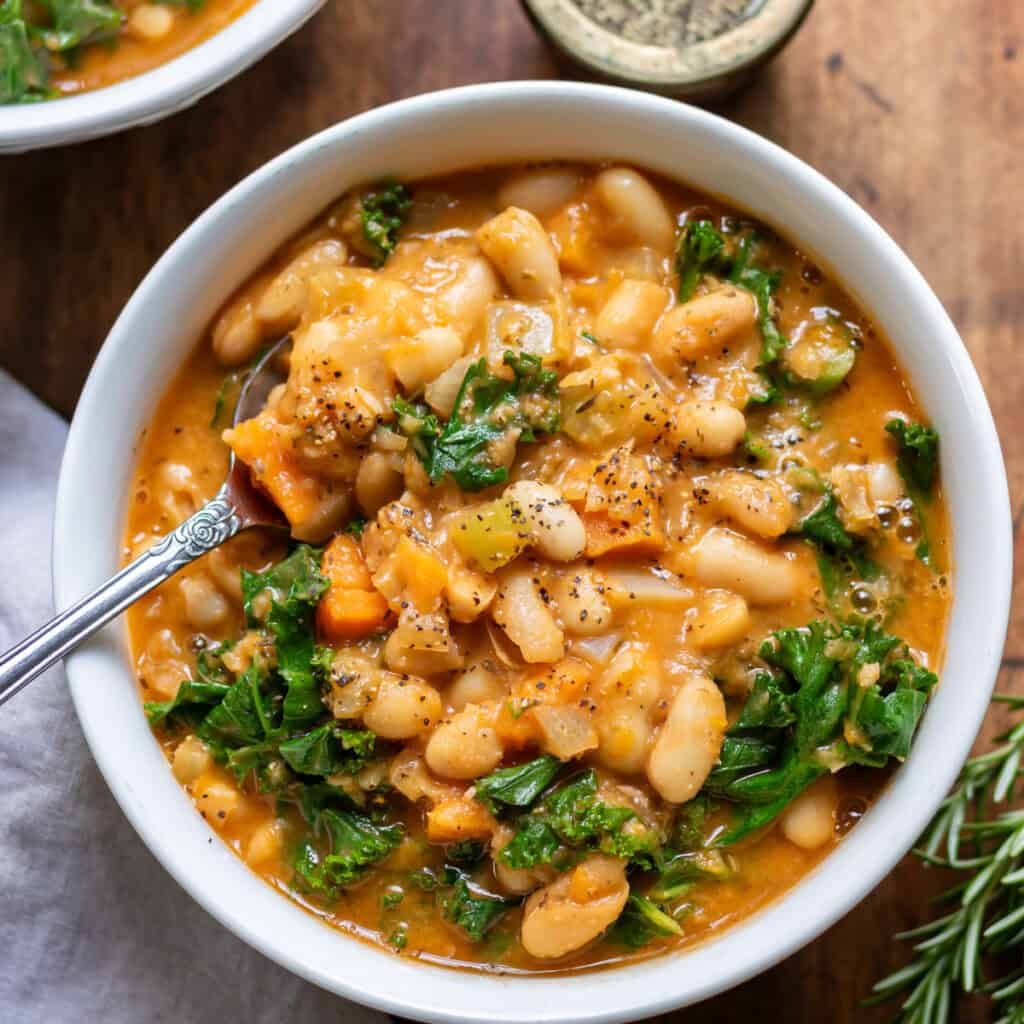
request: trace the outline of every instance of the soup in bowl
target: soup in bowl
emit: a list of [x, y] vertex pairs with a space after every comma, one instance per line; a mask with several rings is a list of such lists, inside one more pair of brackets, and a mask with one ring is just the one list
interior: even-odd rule
[[81, 141], [153, 121], [188, 106], [252, 64], [297, 29], [323, 5], [321, 0], [82, 0], [6, 0], [0, 6], [0, 154]]
[[[148, 800], [128, 799], [131, 814], [188, 886], [260, 947], [336, 990], [428, 1019], [465, 1019], [495, 985], [508, 994], [497, 1019], [619, 1019], [690, 1001], [761, 968], [831, 922], [907, 849], [972, 740], [988, 691], [963, 673], [964, 587], [985, 557], [999, 585], [998, 531], [973, 533], [949, 457], [974, 430], [976, 485], [1004, 499], [997, 451], [970, 388], [954, 416], [929, 390], [975, 382], [954, 336], [942, 350], [959, 372], [919, 379], [907, 326], [885, 304], [916, 299], [933, 338], [948, 329], [919, 280], [867, 219], [789, 157], [708, 115], [612, 90], [547, 85], [471, 90], [397, 106], [279, 163], [220, 208], [220, 244], [228, 244], [271, 192], [294, 203], [291, 234], [263, 266], [233, 266], [235, 292], [217, 309], [197, 302], [157, 361], [181, 369], [156, 409], [130, 409], [143, 434], [137, 467], [119, 470], [129, 502], [124, 558], [161, 537], [217, 489], [231, 449], [288, 519], [289, 532], [248, 533], [191, 568], [131, 611], [132, 662], [159, 746], [155, 749], [122, 667], [115, 703], [183, 833], [152, 822]], [[285, 335], [280, 384], [257, 417], [229, 426], [232, 399], [259, 353]], [[514, 145], [484, 119], [439, 169], [428, 135], [470, 115], [475, 100], [488, 104]], [[631, 131], [630, 152], [558, 139], [557, 95], [564, 115]], [[734, 180], [737, 153], [763, 157], [753, 178], [774, 174], [773, 216]], [[784, 217], [818, 191], [818, 230], [790, 241]], [[845, 228], [850, 276], [828, 244], [828, 215]], [[996, 655], [1006, 602], [976, 632]], [[679, 134], [678, 169], [654, 145], [672, 126]], [[178, 263], [182, 299], [200, 286], [199, 266]], [[865, 268], [883, 261], [889, 274], [872, 302]], [[404, 147], [375, 148], [374, 123], [383, 135], [405, 128]], [[617, 964], [576, 984], [565, 972]], [[343, 156], [349, 187], [331, 202]], [[341, 942], [348, 969], [327, 966]], [[683, 159], [700, 144], [717, 159]], [[213, 885], [196, 856], [231, 889]], [[548, 89], [553, 109], [533, 115]]]

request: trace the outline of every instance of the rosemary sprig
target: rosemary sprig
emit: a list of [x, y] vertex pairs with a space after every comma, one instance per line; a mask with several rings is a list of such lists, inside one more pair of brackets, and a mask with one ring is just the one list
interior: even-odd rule
[[[1024, 724], [1023, 720], [996, 738], [995, 749], [966, 761], [955, 788], [943, 802], [914, 852], [927, 864], [957, 871], [961, 880], [941, 895], [937, 901], [950, 907], [947, 913], [918, 928], [897, 934], [896, 939], [913, 941], [914, 960], [876, 984], [868, 1004], [881, 1003], [909, 990], [895, 1024], [943, 1024], [956, 1019], [957, 999], [965, 993], [987, 993], [999, 1017], [994, 1024], [1024, 1024], [1024, 966], [1020, 966], [1024, 943], [1024, 810], [995, 811], [994, 806], [1013, 799], [1024, 749]], [[983, 977], [983, 962], [1011, 952], [1018, 966], [987, 981]], [[1024, 697], [998, 695], [993, 699], [1017, 711], [1024, 710]]]

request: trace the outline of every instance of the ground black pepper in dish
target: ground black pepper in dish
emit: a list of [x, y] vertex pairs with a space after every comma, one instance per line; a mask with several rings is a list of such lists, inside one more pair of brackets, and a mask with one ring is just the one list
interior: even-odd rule
[[759, 8], [764, 0], [572, 0], [576, 7], [587, 17], [602, 27], [632, 42], [673, 47], [677, 48], [709, 40], [734, 27]]

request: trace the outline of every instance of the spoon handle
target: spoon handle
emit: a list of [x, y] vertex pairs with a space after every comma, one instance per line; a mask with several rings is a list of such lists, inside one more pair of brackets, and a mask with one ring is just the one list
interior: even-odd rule
[[136, 600], [183, 567], [236, 534], [245, 524], [224, 487], [211, 501], [95, 591], [80, 600], [0, 657], [0, 704], [11, 698], [38, 675], [53, 665]]

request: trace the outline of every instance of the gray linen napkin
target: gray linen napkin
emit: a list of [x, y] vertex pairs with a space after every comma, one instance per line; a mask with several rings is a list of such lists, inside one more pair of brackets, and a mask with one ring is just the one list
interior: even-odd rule
[[[348, 1024], [383, 1024], [386, 1016], [354, 1006], [296, 978], [238, 940], [194, 903], [161, 868], [123, 817], [90, 757], [72, 708], [61, 669], [40, 678], [0, 710], [0, 1019], [7, 1024], [65, 1024], [164, 1022], [206, 1024], [321, 1021]], [[5, 650], [51, 615], [50, 536], [56, 481], [67, 425], [0, 370], [0, 522], [3, 528], [3, 561], [0, 576], [0, 650]]]

